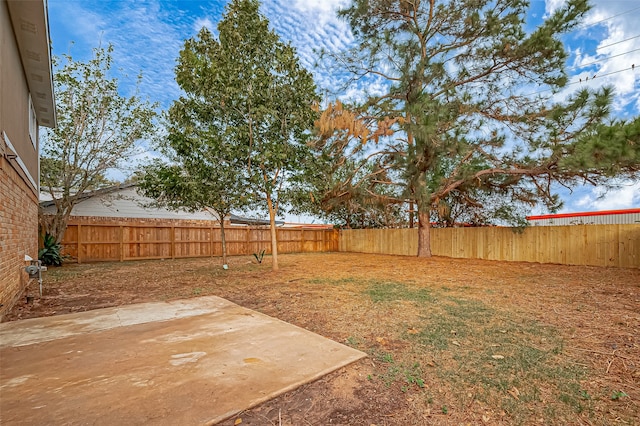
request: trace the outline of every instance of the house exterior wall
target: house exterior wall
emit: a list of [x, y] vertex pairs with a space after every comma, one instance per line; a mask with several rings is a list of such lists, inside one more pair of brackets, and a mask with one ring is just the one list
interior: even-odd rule
[[24, 271], [26, 254], [36, 260], [38, 256], [38, 200], [39, 186], [38, 128], [35, 124], [35, 107], [32, 111], [32, 130], [30, 136], [30, 95], [26, 76], [6, 0], [0, 0], [0, 322], [4, 315], [21, 295], [28, 282], [28, 275]]
[[[5, 141], [4, 145], [9, 144], [22, 163], [11, 161], [14, 166], [24, 168], [36, 185], [38, 181], [38, 169], [39, 163], [37, 126], [35, 127], [36, 135], [34, 144], [29, 134], [29, 90], [12, 26], [6, 2], [4, 0], [0, 0], [0, 76], [0, 128], [0, 132], [4, 134]], [[3, 146], [3, 151], [7, 151], [7, 147]], [[38, 193], [37, 186], [34, 190]]]
[[38, 256], [38, 200], [27, 184], [3, 156], [0, 160], [0, 191], [2, 201], [0, 205], [0, 320], [20, 296], [28, 283], [28, 276], [24, 270], [26, 254], [36, 260]]
[[[191, 212], [170, 210], [165, 208], [152, 206], [154, 200], [137, 193], [136, 187], [131, 186], [116, 189], [81, 200], [73, 207], [71, 217], [98, 217], [121, 218], [154, 219], [189, 220], [194, 221], [217, 221], [217, 217], [213, 214], [206, 211]], [[57, 211], [53, 204], [42, 208], [43, 214], [53, 215]]]

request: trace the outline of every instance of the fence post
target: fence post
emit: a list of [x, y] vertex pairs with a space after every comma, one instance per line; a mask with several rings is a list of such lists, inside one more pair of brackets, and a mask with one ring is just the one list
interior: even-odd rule
[[81, 225], [78, 221], [77, 228], [77, 261], [79, 265], [81, 262], [81, 246], [82, 248], [81, 240]]
[[322, 240], [322, 245], [321, 250], [322, 252], [326, 252], [326, 230], [322, 230], [321, 232]]
[[174, 259], [175, 259], [175, 240], [176, 242], [175, 235], [175, 226], [172, 225], [170, 228], [171, 234], [171, 239], [170, 237], [171, 243], [170, 250], [171, 258]]
[[301, 236], [300, 234], [301, 245], [300, 252], [303, 253], [304, 251], [304, 241], [305, 243], [304, 236], [304, 228], [301, 228], [300, 230]]
[[119, 258], [120, 262], [124, 262], [124, 232], [123, 228], [124, 228], [122, 224], [121, 223], [119, 227], [120, 229], [119, 250]]
[[[280, 229], [276, 228], [276, 249], [278, 253], [280, 253], [281, 237], [279, 234], [280, 234]], [[271, 240], [271, 233], [269, 233], [270, 237]]]
[[247, 228], [247, 231], [245, 239], [245, 254], [250, 254], [249, 243], [250, 245], [250, 235], [251, 229], [249, 225]]

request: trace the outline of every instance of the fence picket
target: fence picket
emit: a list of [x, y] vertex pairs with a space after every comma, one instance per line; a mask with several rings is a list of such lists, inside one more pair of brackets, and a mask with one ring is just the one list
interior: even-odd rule
[[[494, 227], [476, 228], [441, 228], [431, 229], [431, 245], [433, 255], [458, 258], [474, 258], [492, 260], [519, 261], [560, 264], [640, 268], [640, 225], [626, 224], [584, 225], [528, 227], [520, 234], [509, 228]], [[417, 256], [417, 229], [370, 229], [368, 230], [341, 230], [339, 242], [340, 251], [404, 255]]]
[[[219, 226], [201, 222], [144, 220], [112, 220], [106, 218], [72, 217], [62, 242], [63, 253], [80, 262], [114, 261], [173, 258], [221, 256], [221, 238], [214, 238], [214, 229], [219, 236]], [[286, 240], [279, 241], [278, 250], [282, 253], [305, 251], [305, 241], [313, 240], [326, 242], [321, 245], [314, 245], [311, 251], [338, 251], [338, 230], [318, 229], [288, 228], [286, 234], [279, 232], [278, 236], [287, 235]], [[269, 254], [271, 249], [268, 230], [263, 227], [225, 227], [228, 255], [247, 255], [265, 248]]]

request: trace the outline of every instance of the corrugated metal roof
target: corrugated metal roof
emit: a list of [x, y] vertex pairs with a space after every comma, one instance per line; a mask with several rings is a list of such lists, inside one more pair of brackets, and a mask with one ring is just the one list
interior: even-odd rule
[[554, 226], [599, 224], [640, 224], [640, 209], [626, 209], [624, 210], [614, 210], [591, 212], [583, 212], [527, 216], [530, 226]]

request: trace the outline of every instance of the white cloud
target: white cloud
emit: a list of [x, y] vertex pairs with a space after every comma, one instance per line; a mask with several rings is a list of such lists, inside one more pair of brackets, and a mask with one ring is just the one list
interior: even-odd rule
[[293, 6], [297, 11], [310, 16], [314, 16], [319, 22], [322, 27], [327, 21], [334, 21], [336, 18], [336, 11], [348, 5], [350, 1], [346, 0], [296, 0], [293, 2]]
[[[589, 87], [593, 89], [608, 85], [615, 87], [615, 97], [613, 105], [613, 111], [615, 115], [623, 117], [637, 116], [640, 112], [640, 91], [638, 87], [640, 80], [640, 45], [637, 28], [637, 17], [640, 12], [637, 3], [625, 1], [595, 0], [593, 9], [587, 14], [585, 21], [576, 32], [577, 43], [584, 43], [573, 52], [575, 56], [569, 70], [573, 76], [572, 81], [578, 81], [577, 87]], [[557, 0], [547, 2], [547, 7], [558, 4]], [[635, 63], [636, 71], [630, 69]], [[569, 89], [575, 90], [576, 84]], [[586, 47], [586, 42], [590, 42], [590, 46]]]
[[[92, 47], [98, 46], [101, 39], [104, 29], [107, 25], [104, 16], [84, 7], [82, 3], [76, 2], [57, 2], [55, 5], [57, 14], [68, 17], [73, 17], [73, 20], [68, 20], [68, 24], [65, 29], [69, 31], [69, 36], [65, 38], [53, 38], [53, 46], [56, 52], [74, 53], [74, 49], [70, 49], [71, 45], [76, 43], [81, 44], [90, 41]], [[52, 32], [58, 28], [51, 28]], [[49, 9], [53, 8], [50, 4]]]
[[627, 184], [618, 189], [607, 191], [603, 188], [599, 188], [596, 193], [600, 196], [593, 201], [592, 205], [595, 210], [620, 209], [630, 208], [640, 203], [640, 182], [633, 184]]
[[[57, 55], [69, 52], [77, 59], [86, 59], [94, 46], [114, 43], [114, 69], [130, 77], [120, 80], [125, 91], [132, 89], [135, 77], [142, 70], [144, 79], [140, 88], [141, 95], [160, 102], [164, 109], [180, 94], [174, 75], [175, 61], [185, 39], [194, 35], [203, 25], [214, 31], [223, 12], [226, 0], [167, 2], [156, 0], [144, 0], [133, 2], [120, 2], [49, 0], [49, 9], [54, 51]], [[626, 118], [640, 115], [640, 49], [640, 40], [637, 23], [640, 10], [630, 13], [626, 12], [639, 6], [638, 1], [618, 0], [593, 0], [594, 7], [588, 14], [585, 23], [567, 39], [571, 57], [567, 67], [581, 67], [593, 61], [600, 61], [582, 68], [570, 69], [571, 79], [583, 78], [583, 82], [569, 86], [560, 96], [565, 96], [581, 87], [599, 87], [608, 83], [616, 87], [613, 115]], [[354, 40], [347, 23], [336, 16], [337, 9], [348, 6], [350, 0], [263, 0], [261, 10], [270, 21], [271, 25], [283, 40], [290, 41], [296, 48], [303, 65], [313, 73], [318, 87], [343, 99], [358, 100], [364, 99], [365, 94], [380, 94], [383, 90], [383, 81], [379, 79], [360, 80], [351, 85], [347, 91], [341, 91], [342, 85], [351, 77], [321, 63], [316, 67], [319, 49], [339, 53], [351, 46]], [[640, 187], [636, 184], [613, 190], [599, 198], [601, 193], [591, 187], [580, 187], [571, 194], [562, 192], [567, 209], [582, 210], [634, 207], [640, 206]], [[544, 16], [548, 16], [564, 4], [565, 0], [546, 0]], [[635, 63], [635, 71], [614, 72], [628, 67]], [[77, 43], [70, 49], [71, 39]]]
[[203, 27], [206, 27], [209, 31], [214, 32], [216, 31], [217, 25], [208, 17], [200, 17], [202, 18], [197, 18], [194, 23], [193, 28], [195, 32], [199, 32]]
[[269, 20], [272, 27], [285, 41], [290, 41], [297, 51], [303, 66], [314, 74], [315, 81], [320, 90], [334, 90], [343, 85], [344, 78], [336, 74], [334, 70], [325, 68], [323, 63], [318, 63], [320, 51], [332, 52], [336, 53], [347, 49], [353, 41], [353, 37], [347, 23], [339, 19], [336, 13], [339, 8], [347, 5], [349, 0], [284, 0], [271, 0], [262, 2], [262, 11]]
[[547, 17], [554, 13], [556, 10], [563, 6], [566, 2], [566, 0], [547, 0], [545, 6], [545, 17]]
[[614, 189], [608, 189], [602, 186], [576, 188], [573, 196], [565, 196], [568, 201], [561, 212], [596, 211], [634, 208], [640, 206], [640, 182], [625, 181]]

